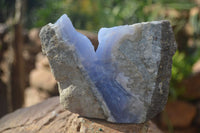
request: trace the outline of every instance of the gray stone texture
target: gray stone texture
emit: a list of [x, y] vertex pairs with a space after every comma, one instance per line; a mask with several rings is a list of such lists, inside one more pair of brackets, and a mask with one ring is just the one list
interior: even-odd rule
[[81, 65], [74, 48], [69, 46], [65, 44], [60, 37], [56, 35], [55, 30], [55, 29], [48, 25], [46, 25], [46, 26], [42, 28], [40, 32], [40, 36], [42, 44], [42, 49], [43, 53], [47, 55], [50, 65], [53, 74], [58, 83], [59, 90], [60, 96], [60, 101], [64, 106], [66, 108], [72, 112], [77, 113], [84, 116], [95, 118], [99, 118], [104, 119], [105, 117], [101, 108], [96, 98], [90, 89], [94, 86], [93, 85], [87, 77], [87, 74], [83, 69], [82, 65]]
[[113, 61], [117, 64], [118, 68], [117, 78], [118, 82], [122, 85], [124, 89], [132, 94], [134, 98], [129, 106], [132, 106], [132, 111], [136, 113], [143, 111], [139, 120], [144, 121], [154, 117], [156, 115], [163, 110], [168, 98], [169, 84], [171, 76], [172, 57], [176, 50], [176, 46], [172, 29], [168, 21], [159, 21], [157, 22], [140, 23], [133, 25], [134, 27], [135, 33], [124, 36], [118, 44], [113, 48], [112, 55]]
[[[144, 122], [152, 118], [160, 112], [162, 111], [167, 101], [169, 88], [169, 84], [171, 76], [172, 57], [176, 50], [176, 45], [172, 29], [168, 21], [153, 21], [155, 22], [140, 23], [132, 25], [133, 33], [127, 34], [120, 39], [111, 49], [112, 62], [116, 68], [116, 80], [131, 97], [124, 107], [129, 107], [127, 112], [131, 112], [138, 117], [135, 121], [125, 121], [122, 123], [139, 123]], [[48, 24], [41, 29], [40, 36], [42, 43], [42, 52], [47, 55], [50, 65], [53, 74], [58, 83], [60, 95], [60, 102], [70, 111], [87, 117], [105, 119], [112, 122], [119, 122], [114, 119], [116, 118], [110, 119], [113, 111], [108, 109], [106, 103], [97, 90], [95, 85], [90, 78], [86, 70], [82, 64], [75, 48], [71, 45], [66, 44], [60, 36], [56, 32], [56, 28], [52, 24]]]

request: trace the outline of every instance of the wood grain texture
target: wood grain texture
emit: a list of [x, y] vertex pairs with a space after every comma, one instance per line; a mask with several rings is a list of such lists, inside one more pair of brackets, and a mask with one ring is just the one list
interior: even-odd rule
[[59, 97], [53, 97], [43, 102], [33, 106], [27, 108], [23, 108], [16, 111], [7, 115], [0, 119], [0, 133], [56, 133], [161, 133], [161, 131], [151, 122], [150, 121], [146, 123], [142, 124], [115, 124], [107, 122], [103, 120], [95, 119], [90, 119], [78, 116], [77, 114], [74, 114], [64, 109], [63, 108], [59, 103]]

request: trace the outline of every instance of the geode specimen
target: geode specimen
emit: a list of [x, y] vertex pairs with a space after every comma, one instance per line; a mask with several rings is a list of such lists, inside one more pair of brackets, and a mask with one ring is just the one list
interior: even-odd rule
[[69, 110], [86, 117], [105, 119], [108, 121], [118, 123], [141, 123], [153, 117], [157, 114], [162, 111], [167, 101], [169, 84], [171, 75], [172, 57], [176, 50], [176, 46], [172, 29], [168, 21], [158, 21], [134, 24], [130, 25], [118, 26], [110, 28], [101, 28], [98, 34], [99, 44], [96, 53], [91, 43], [87, 37], [76, 31], [67, 15], [63, 15], [55, 24], [48, 24], [41, 29], [40, 36], [42, 43], [42, 50], [47, 56], [53, 73], [59, 85], [60, 99], [61, 103]]

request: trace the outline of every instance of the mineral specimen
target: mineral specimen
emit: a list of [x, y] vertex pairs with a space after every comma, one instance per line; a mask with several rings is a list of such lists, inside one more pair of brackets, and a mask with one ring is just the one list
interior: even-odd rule
[[52, 71], [59, 85], [60, 99], [61, 103], [70, 111], [86, 117], [105, 119], [108, 121], [118, 123], [141, 123], [150, 119], [160, 112], [161, 112], [165, 105], [167, 100], [168, 94], [169, 83], [171, 75], [172, 57], [176, 50], [176, 46], [172, 29], [168, 21], [157, 21], [120, 26], [109, 28], [101, 28], [98, 34], [99, 44], [96, 53], [91, 43], [87, 37], [76, 31], [67, 15], [62, 15], [55, 24], [49, 24], [43, 27], [40, 32], [40, 36], [42, 43], [42, 47], [43, 53], [47, 55]]

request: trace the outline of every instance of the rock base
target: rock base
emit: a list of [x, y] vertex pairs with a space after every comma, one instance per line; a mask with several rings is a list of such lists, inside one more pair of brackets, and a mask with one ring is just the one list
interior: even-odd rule
[[64, 109], [63, 108], [59, 103], [59, 97], [55, 97], [47, 100], [39, 104], [26, 108], [20, 109], [14, 112], [7, 115], [0, 119], [0, 133], [20, 133], [24, 132], [39, 133], [91, 133], [114, 133], [150, 133], [161, 133], [161, 131], [151, 122], [150, 121], [146, 123], [140, 124], [115, 124], [104, 121], [106, 120], [93, 119], [85, 118], [81, 117], [77, 114], [72, 113]]

